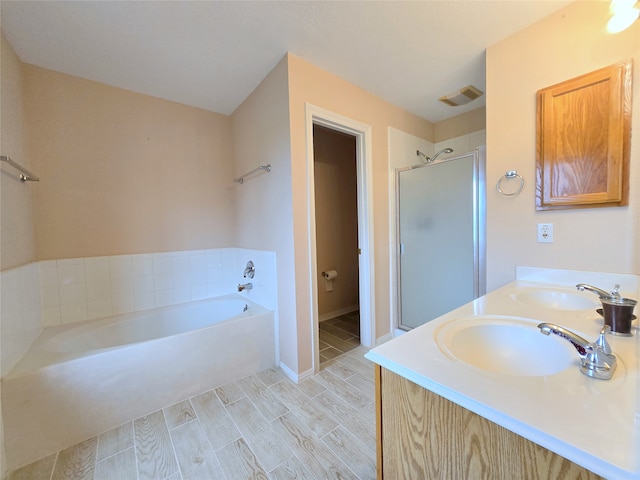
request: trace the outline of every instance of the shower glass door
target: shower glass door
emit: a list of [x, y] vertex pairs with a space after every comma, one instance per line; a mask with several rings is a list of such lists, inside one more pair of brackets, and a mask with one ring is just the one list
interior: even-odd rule
[[423, 324], [472, 300], [485, 293], [484, 244], [485, 209], [484, 200], [484, 159], [481, 150], [424, 165], [398, 169], [396, 175], [398, 242], [398, 282], [399, 328], [408, 330]]

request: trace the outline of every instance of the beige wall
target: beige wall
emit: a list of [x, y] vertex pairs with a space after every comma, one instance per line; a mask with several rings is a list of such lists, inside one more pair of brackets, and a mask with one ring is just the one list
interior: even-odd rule
[[[25, 264], [36, 260], [35, 238], [32, 209], [32, 195], [40, 185], [32, 182], [22, 183], [18, 178], [19, 172], [3, 162], [0, 173], [0, 213], [2, 217], [0, 239], [2, 247], [0, 251], [0, 271]], [[8, 156], [35, 174], [40, 175], [36, 167], [26, 155], [24, 126], [23, 89], [23, 72], [22, 65], [3, 33], [1, 39], [1, 78], [0, 107], [1, 111], [0, 154]]]
[[232, 246], [235, 235], [230, 117], [135, 93], [24, 64], [27, 131], [27, 153], [35, 172], [42, 180], [34, 187], [35, 227], [38, 260], [201, 249]]
[[434, 124], [434, 141], [435, 143], [486, 129], [486, 107], [481, 107], [466, 113], [461, 114]]
[[[487, 168], [488, 196], [487, 252], [488, 290], [493, 289], [514, 279], [516, 265], [640, 274], [640, 172], [640, 21], [625, 32], [614, 35], [608, 34], [605, 29], [609, 14], [608, 2], [594, 2], [578, 1], [536, 24], [490, 47], [487, 52]], [[633, 110], [629, 207], [624, 207], [536, 212], [535, 207], [536, 91], [543, 88], [634, 56]], [[501, 197], [492, 186], [506, 171], [516, 169], [528, 181], [525, 190], [517, 197]], [[554, 223], [554, 244], [540, 244], [536, 242], [536, 223]]]
[[372, 131], [373, 221], [374, 240], [375, 290], [371, 293], [375, 300], [375, 338], [381, 338], [390, 332], [389, 218], [389, 159], [388, 126], [428, 140], [433, 140], [433, 124], [384, 101], [332, 74], [321, 69], [289, 53], [289, 94], [291, 125], [291, 154], [293, 190], [293, 215], [295, 240], [296, 294], [300, 371], [311, 369], [311, 331], [310, 312], [309, 229], [306, 150], [305, 107], [307, 103], [371, 126]]
[[[250, 171], [261, 165], [271, 164], [272, 170], [267, 174], [261, 174], [247, 180], [244, 184], [235, 186], [237, 237], [238, 246], [255, 249], [276, 251], [278, 308], [276, 313], [278, 320], [278, 336], [280, 360], [284, 367], [294, 374], [299, 373], [296, 306], [296, 293], [298, 286], [295, 281], [296, 264], [294, 260], [292, 187], [288, 97], [288, 66], [286, 56], [240, 106], [232, 114], [232, 138], [236, 176]], [[259, 265], [256, 265], [256, 282], [259, 277]]]
[[[317, 298], [319, 319], [323, 320], [344, 313], [358, 307], [359, 276], [358, 253], [358, 221], [357, 198], [356, 153], [356, 141], [355, 137], [315, 125], [314, 130], [314, 178], [316, 230], [316, 255], [318, 278]], [[339, 276], [332, 282], [332, 290], [327, 291], [324, 280], [320, 275], [327, 270], [336, 270]]]

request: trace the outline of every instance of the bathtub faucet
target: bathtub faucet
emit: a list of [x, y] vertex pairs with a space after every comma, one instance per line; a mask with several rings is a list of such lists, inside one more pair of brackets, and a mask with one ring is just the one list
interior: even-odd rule
[[244, 284], [239, 284], [237, 288], [238, 288], [238, 292], [242, 292], [244, 290], [251, 290], [253, 286], [252, 283], [248, 283]]

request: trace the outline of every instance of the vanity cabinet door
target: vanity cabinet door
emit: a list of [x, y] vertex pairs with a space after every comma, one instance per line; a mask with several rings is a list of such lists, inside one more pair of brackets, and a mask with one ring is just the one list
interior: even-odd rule
[[554, 480], [567, 479], [595, 480], [601, 477], [542, 447], [383, 368], [375, 366], [378, 448], [378, 480], [453, 479], [495, 480], [508, 479]]
[[632, 62], [628, 60], [538, 91], [537, 96], [536, 209], [541, 210], [628, 205], [628, 185], [630, 150], [631, 102], [632, 79]]

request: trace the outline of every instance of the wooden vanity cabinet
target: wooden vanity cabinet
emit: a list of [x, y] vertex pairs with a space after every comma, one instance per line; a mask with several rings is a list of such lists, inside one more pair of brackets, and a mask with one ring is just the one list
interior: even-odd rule
[[375, 370], [376, 385], [377, 439], [377, 480], [457, 479], [490, 480], [510, 479], [568, 479], [595, 480], [601, 477], [566, 459], [452, 402], [423, 388], [388, 370], [376, 365]]

